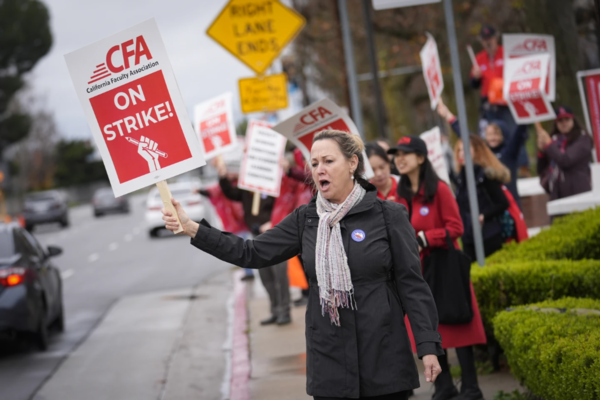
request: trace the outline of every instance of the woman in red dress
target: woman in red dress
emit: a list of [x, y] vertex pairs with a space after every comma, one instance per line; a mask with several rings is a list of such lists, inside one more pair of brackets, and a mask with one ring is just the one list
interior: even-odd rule
[[[427, 150], [425, 142], [415, 135], [401, 138], [396, 148], [390, 149], [388, 153], [395, 154], [394, 162], [401, 176], [397, 192], [397, 201], [408, 208], [412, 225], [415, 230], [420, 248], [421, 262], [435, 247], [446, 247], [446, 230], [450, 235], [456, 248], [459, 248], [456, 240], [463, 234], [463, 226], [457, 204], [449, 187], [440, 180], [427, 157]], [[478, 384], [472, 345], [485, 344], [486, 338], [475, 295], [471, 284], [472, 305], [474, 317], [470, 323], [453, 325], [439, 324], [438, 330], [442, 337], [442, 345], [443, 349], [456, 348], [462, 372], [462, 383], [460, 395], [455, 387], [450, 373], [447, 357], [443, 356], [439, 358], [442, 372], [435, 383], [435, 393], [432, 400], [458, 399], [463, 400], [473, 400], [484, 399]], [[410, 333], [411, 341], [415, 349], [413, 337]]]
[[378, 144], [374, 142], [366, 144], [365, 148], [368, 159], [374, 173], [374, 177], [370, 181], [377, 189], [377, 195], [380, 199], [385, 200], [396, 201], [398, 180], [397, 176], [391, 174], [391, 166], [385, 150]]

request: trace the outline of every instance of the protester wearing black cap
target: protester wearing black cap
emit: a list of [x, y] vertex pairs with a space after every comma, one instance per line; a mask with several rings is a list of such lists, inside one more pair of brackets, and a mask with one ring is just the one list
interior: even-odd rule
[[494, 79], [503, 79], [503, 47], [498, 42], [498, 38], [496, 30], [490, 26], [483, 26], [480, 32], [479, 39], [482, 46], [483, 50], [476, 55], [476, 63], [473, 67], [471, 73], [471, 83], [474, 88], [481, 88], [481, 99], [488, 99], [491, 84]]
[[[447, 235], [449, 235], [453, 246], [458, 249], [457, 239], [463, 235], [463, 225], [456, 200], [447, 184], [440, 180], [427, 156], [427, 148], [425, 142], [417, 136], [407, 136], [400, 139], [397, 146], [387, 152], [394, 155], [394, 161], [401, 175], [396, 201], [408, 208], [411, 223], [416, 233], [422, 262], [436, 249], [448, 247]], [[444, 349], [455, 348], [462, 371], [462, 383], [460, 395], [454, 385], [446, 355], [438, 357], [442, 371], [435, 383], [435, 392], [432, 400], [478, 400], [483, 398], [478, 382], [472, 345], [486, 343], [486, 337], [472, 285], [470, 288], [473, 317], [470, 322], [458, 324], [439, 324], [438, 331], [442, 337], [442, 345]], [[415, 351], [415, 346], [412, 332], [409, 336]], [[448, 286], [449, 291], [459, 289]], [[408, 321], [407, 328], [411, 328]]]
[[593, 148], [593, 141], [575, 117], [571, 108], [564, 106], [559, 106], [556, 111], [557, 116], [551, 134], [545, 131], [539, 122], [535, 124], [537, 134], [538, 154], [537, 170], [543, 187], [550, 196], [550, 200], [558, 199], [589, 191], [591, 190], [591, 172], [589, 164], [591, 160], [591, 152]]

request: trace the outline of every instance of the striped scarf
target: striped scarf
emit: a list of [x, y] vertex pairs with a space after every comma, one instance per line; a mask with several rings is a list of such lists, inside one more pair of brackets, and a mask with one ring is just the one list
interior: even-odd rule
[[329, 314], [331, 323], [340, 326], [338, 307], [342, 307], [356, 309], [353, 285], [341, 234], [340, 221], [352, 208], [362, 200], [365, 195], [366, 191], [361, 185], [356, 182], [354, 188], [344, 202], [340, 204], [334, 204], [323, 198], [319, 191], [316, 202], [319, 221], [316, 244], [316, 271], [322, 315]]

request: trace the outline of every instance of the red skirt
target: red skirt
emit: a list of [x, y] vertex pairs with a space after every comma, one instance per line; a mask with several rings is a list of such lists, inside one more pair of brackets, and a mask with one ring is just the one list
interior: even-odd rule
[[[487, 341], [475, 294], [471, 283], [470, 287], [472, 300], [473, 312], [473, 317], [472, 321], [466, 324], [451, 325], [443, 324], [439, 324], [438, 331], [442, 338], [442, 347], [445, 349], [469, 346], [477, 344], [485, 344]], [[413, 350], [416, 354], [416, 347], [411, 327], [407, 316], [405, 316], [405, 322]]]

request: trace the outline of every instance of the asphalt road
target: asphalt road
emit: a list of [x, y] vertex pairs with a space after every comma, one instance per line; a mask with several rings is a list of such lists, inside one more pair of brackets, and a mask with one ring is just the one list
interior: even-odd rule
[[[64, 287], [64, 300], [66, 316], [66, 329], [64, 333], [52, 333], [49, 349], [45, 352], [40, 352], [24, 343], [11, 343], [0, 348], [0, 399], [5, 400], [17, 400], [30, 399], [70, 352], [83, 342], [116, 300], [124, 296], [193, 286], [200, 283], [210, 275], [227, 268], [225, 264], [191, 246], [188, 239], [181, 237], [166, 237], [150, 239], [144, 224], [145, 196], [132, 197], [130, 214], [111, 215], [94, 219], [91, 206], [82, 206], [70, 209], [71, 227], [62, 230], [57, 224], [36, 227], [34, 234], [44, 246], [53, 245], [63, 248], [64, 254], [54, 259], [54, 264], [61, 269]], [[209, 209], [208, 215], [215, 214]]]

